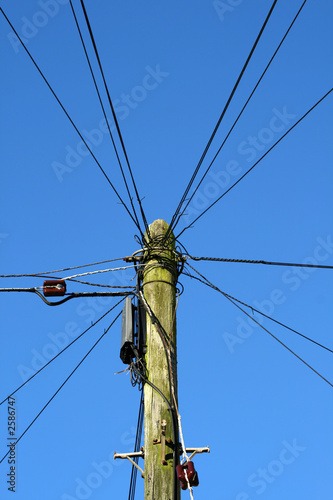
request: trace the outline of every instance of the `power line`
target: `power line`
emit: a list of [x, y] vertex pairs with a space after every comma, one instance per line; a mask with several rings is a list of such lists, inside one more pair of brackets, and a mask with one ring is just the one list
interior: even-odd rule
[[[57, 279], [63, 279], [77, 283], [92, 286], [108, 288], [125, 289], [130, 289], [135, 288], [131, 286], [109, 285], [101, 284], [97, 283], [93, 283], [75, 279], [74, 277], [70, 277], [48, 276], [56, 273], [87, 267], [98, 265], [102, 264], [126, 259], [126, 257], [124, 258], [111, 259], [107, 260], [84, 265], [69, 267], [41, 273], [23, 274], [16, 274], [0, 275], [0, 278], [9, 278], [32, 277], [46, 278]], [[76, 276], [83, 276], [91, 274], [95, 274], [101, 272], [108, 272], [106, 271], [98, 271], [94, 273], [87, 272]], [[126, 268], [120, 267], [122, 268], [114, 268], [113, 270], [115, 271]]]
[[305, 335], [288, 326], [277, 320], [269, 316], [255, 308], [250, 305], [247, 304], [226, 293], [225, 295], [229, 297], [231, 299], [247, 307], [253, 311], [272, 321], [281, 326], [298, 335], [314, 344], [332, 353], [333, 353], [333, 350], [316, 341]]
[[[98, 63], [100, 71], [103, 81], [105, 89], [108, 99], [112, 114], [116, 127], [118, 135], [126, 161], [136, 195], [137, 199], [140, 209], [145, 228], [149, 234], [148, 224], [146, 218], [139, 195], [132, 171], [129, 161], [125, 146], [120, 129], [119, 125], [112, 102], [106, 81], [103, 70], [101, 62], [95, 40], [91, 26], [85, 6], [84, 1], [80, 0], [89, 33], [94, 50]], [[140, 232], [143, 237], [141, 230], [140, 231]]]
[[333, 388], [333, 384], [330, 382], [324, 377], [316, 370], [302, 358], [298, 355], [291, 349], [262, 325], [259, 322], [252, 318], [250, 314], [249, 314], [231, 299], [228, 295], [224, 294], [223, 295], [230, 301], [247, 316], [264, 330], [272, 337], [284, 347], [292, 354], [296, 357], [315, 373]]
[[[128, 266], [122, 266], [115, 268], [111, 268], [100, 270], [95, 271], [91, 271], [70, 276], [61, 278], [61, 279], [66, 280], [72, 280], [77, 277], [81, 277], [91, 275], [117, 271], [122, 270], [126, 270], [132, 268], [136, 268], [136, 265], [130, 265]], [[43, 277], [43, 276], [35, 274], [30, 274], [32, 275], [0, 275], [0, 278], [15, 277]]]
[[174, 225], [174, 230], [185, 211], [195, 195], [206, 176], [212, 165], [216, 159], [226, 142], [237, 123], [244, 111], [259, 85], [283, 43], [292, 27], [299, 15], [305, 4], [307, 0], [304, 1], [294, 18], [274, 53], [260, 77], [247, 100], [237, 117], [222, 143], [220, 147], [206, 170], [199, 183], [195, 189], [191, 196], [188, 200], [185, 206]]
[[130, 265], [128, 266], [123, 266], [115, 268], [106, 269], [102, 270], [92, 271], [84, 273], [78, 274], [71, 276], [63, 278], [65, 280], [73, 279], [73, 278], [85, 276], [90, 275], [103, 273], [107, 272], [111, 272], [121, 270], [126, 270], [132, 268], [136, 268], [136, 265]]
[[16, 389], [7, 396], [4, 400], [0, 402], [0, 406], [12, 396], [16, 393], [30, 381], [43, 370], [72, 345], [91, 329], [98, 323], [114, 309], [122, 302], [124, 301], [124, 297], [116, 304], [111, 308], [97, 320], [93, 323], [83, 332], [71, 342], [57, 354], [51, 359], [41, 368], [36, 372]]
[[58, 103], [68, 119], [72, 125], [87, 149], [96, 163], [118, 198], [120, 202], [124, 207], [136, 226], [142, 235], [140, 227], [137, 223], [123, 200], [109, 178], [84, 138], [63, 105], [41, 70], [33, 57], [22, 40], [20, 36], [0, 6], [0, 10], [9, 25], [22, 45], [24, 49], [36, 68]]
[[254, 322], [259, 326], [284, 347], [292, 354], [309, 368], [321, 378], [329, 385], [333, 388], [333, 384], [329, 381], [308, 363], [285, 344], [267, 329], [257, 321], [249, 314], [243, 309], [227, 294], [221, 290], [215, 285], [214, 285], [205, 277], [202, 274], [189, 264], [188, 265], [204, 280], [206, 285], [219, 292]]
[[[78, 283], [91, 286], [97, 287], [117, 289], [129, 289], [131, 290], [135, 288], [135, 286], [128, 286], [112, 285], [108, 285], [97, 283], [93, 283], [80, 280], [72, 279], [68, 279], [67, 277], [67, 280], [71, 282]], [[53, 279], [64, 279], [62, 278], [58, 278], [50, 277]]]
[[33, 287], [31, 288], [4, 288], [0, 289], [0, 292], [18, 292], [35, 293], [39, 297], [49, 306], [58, 306], [74, 298], [87, 297], [99, 297], [103, 296], [105, 297], [118, 296], [126, 297], [134, 293], [131, 291], [101, 292], [87, 292], [71, 293], [63, 294], [67, 297], [55, 302], [51, 302], [39, 291], [39, 287]]
[[[187, 186], [179, 204], [171, 220], [170, 224], [169, 233], [173, 228], [174, 224], [183, 204], [192, 185], [204, 160], [205, 157], [214, 138], [225, 114], [233, 97], [253, 54], [266, 26], [276, 4], [278, 0], [274, 0], [274, 1], [264, 22], [254, 43], [243, 67], [227, 101], [211, 136], [200, 159], [194, 172]], [[166, 236], [168, 236], [168, 232]]]
[[92, 263], [83, 265], [64, 268], [51, 271], [42, 272], [38, 273], [26, 274], [16, 274], [4, 275], [0, 275], [0, 278], [25, 277], [43, 277], [48, 274], [53, 274], [65, 271], [76, 269], [93, 266], [111, 262], [122, 260], [124, 260], [124, 258], [118, 258], [114, 259], [111, 259]]
[[[133, 286], [128, 286], [112, 285], [108, 285], [97, 283], [93, 283], [75, 279], [71, 278], [67, 278], [65, 279], [71, 282], [97, 287], [109, 288], [122, 289], [129, 289], [136, 288]], [[64, 278], [54, 276], [36, 275], [34, 277], [47, 278], [45, 277], [57, 280], [63, 280]]]
[[133, 211], [138, 227], [140, 226], [136, 212], [129, 189], [123, 169], [118, 153], [113, 137], [110, 126], [103, 103], [94, 74], [90, 61], [88, 53], [85, 45], [81, 31], [75, 12], [72, 2], [72, 0], [70, 0], [70, 4], [76, 25], [84, 51], [89, 68], [102, 110], [107, 126], [110, 138], [112, 142], [116, 156], [122, 175], [126, 188]]
[[189, 255], [185, 258], [197, 261], [208, 261], [221, 262], [236, 263], [259, 264], [277, 266], [284, 266], [299, 267], [310, 268], [329, 269], [333, 269], [333, 266], [325, 265], [294, 263], [273, 262], [261, 260], [256, 260], [234, 259], [221, 258], [211, 257], [194, 257]]
[[[228, 297], [241, 304], [249, 308], [253, 312], [255, 312], [266, 318], [283, 327], [294, 333], [324, 349], [333, 354], [333, 350], [316, 341], [305, 335], [288, 326], [281, 322], [267, 315], [261, 311], [250, 305], [245, 303], [238, 299], [237, 299], [229, 294], [225, 293]], [[189, 277], [193, 279], [197, 280], [208, 286], [207, 282], [197, 277], [186, 271], [184, 274]]]
[[247, 175], [260, 163], [262, 159], [266, 157], [275, 147], [278, 144], [289, 134], [289, 132], [293, 130], [299, 123], [329, 95], [333, 91], [332, 87], [328, 92], [313, 105], [303, 116], [282, 135], [259, 159], [252, 167], [248, 170], [229, 188], [208, 207], [197, 217], [195, 218], [193, 222], [184, 228], [176, 237], [176, 239], [188, 229], [193, 226], [196, 221], [198, 220], [211, 208], [221, 199], [233, 188]]
[[[106, 334], [110, 329], [123, 312], [121, 311], [119, 313], [111, 324], [104, 332], [99, 338], [96, 342], [87, 353], [76, 366], [74, 369], [57, 390], [44, 406], [38, 414], [28, 426], [16, 441], [15, 444], [16, 447], [18, 443], [39, 417], [51, 402], [60, 391], [66, 383], [87, 357]], [[10, 449], [3, 457], [0, 461], [1, 464], [3, 461], [10, 452]]]

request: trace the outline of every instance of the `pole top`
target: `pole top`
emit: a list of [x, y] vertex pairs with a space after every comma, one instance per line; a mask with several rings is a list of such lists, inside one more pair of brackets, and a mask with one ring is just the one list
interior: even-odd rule
[[175, 239], [172, 231], [169, 231], [169, 226], [166, 221], [162, 219], [158, 219], [149, 225], [149, 233], [146, 237], [148, 242], [153, 242], [157, 244], [162, 240], [168, 232], [168, 237], [167, 242], [164, 241], [165, 246], [171, 247], [175, 247]]

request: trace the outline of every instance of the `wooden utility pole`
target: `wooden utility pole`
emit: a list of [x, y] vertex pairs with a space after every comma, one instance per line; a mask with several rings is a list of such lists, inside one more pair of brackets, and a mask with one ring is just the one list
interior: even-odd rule
[[[147, 352], [146, 357], [147, 379], [159, 389], [174, 408], [174, 396], [177, 404], [176, 329], [176, 319], [175, 315], [176, 299], [177, 261], [174, 251], [175, 245], [175, 238], [171, 232], [166, 242], [164, 238], [169, 228], [168, 224], [162, 220], [157, 220], [149, 226], [149, 234], [146, 234], [149, 249], [144, 254], [143, 288], [145, 300], [157, 322], [147, 313]], [[144, 387], [145, 431], [145, 500], [171, 500], [175, 498], [174, 491], [177, 491], [176, 498], [180, 498], [179, 484], [174, 485], [173, 463], [175, 458], [173, 453], [174, 447], [178, 448], [178, 437], [177, 424], [173, 433], [172, 416], [165, 401], [158, 392], [146, 383]]]

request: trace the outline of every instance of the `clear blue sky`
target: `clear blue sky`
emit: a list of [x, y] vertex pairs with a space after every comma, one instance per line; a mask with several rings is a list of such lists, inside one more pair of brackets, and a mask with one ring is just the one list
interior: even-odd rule
[[[322, 500], [332, 497], [332, 388], [215, 291], [186, 276], [179, 277], [185, 291], [180, 298], [177, 317], [178, 333], [179, 401], [186, 446], [210, 446], [211, 453], [194, 459], [201, 485], [193, 491], [196, 499], [237, 500]], [[249, 0], [162, 2], [111, 2], [86, 0], [86, 6], [140, 196], [149, 222], [161, 218], [169, 222], [211, 134], [272, 2]], [[1, 274], [35, 273], [128, 256], [140, 247], [134, 238], [137, 229], [118, 200], [1, 14], [1, 217], [0, 234]], [[179, 238], [191, 255], [333, 265], [332, 190], [332, 95], [328, 96], [239, 184]], [[23, 438], [17, 447], [16, 500], [127, 499], [131, 464], [112, 460], [113, 453], [133, 450], [140, 393], [131, 387], [128, 375], [114, 375], [125, 367], [119, 358], [121, 323], [119, 319]], [[308, 1], [244, 113], [177, 228], [179, 232], [229, 187], [332, 87], [333, 5], [329, 0]], [[68, 2], [64, 0], [1, 0], [1, 5], [76, 124], [127, 204], [128, 200]], [[193, 265], [219, 288], [332, 349], [332, 271], [289, 268], [232, 263], [198, 262]], [[77, 299], [51, 309], [33, 294], [2, 293], [0, 297], [1, 323], [0, 376], [1, 400], [60, 349], [58, 345], [74, 338], [116, 302], [112, 300]], [[112, 313], [15, 395], [17, 434], [21, 434], [116, 315]], [[203, 168], [207, 167], [302, 3], [279, 0], [277, 5], [206, 158]], [[265, 319], [264, 325], [333, 384], [332, 354]], [[130, 286], [135, 273], [130, 269], [89, 278], [93, 282]], [[1, 287], [42, 286], [43, 278], [1, 279]], [[1, 455], [7, 452], [7, 404], [0, 407]], [[10, 464], [5, 460], [0, 466], [0, 498], [13, 498], [6, 482]], [[74, 5], [92, 58], [92, 51], [78, 0]], [[143, 498], [143, 480], [138, 476], [137, 498]], [[88, 291], [84, 285], [69, 285], [69, 291]], [[94, 69], [102, 88], [94, 58]]]

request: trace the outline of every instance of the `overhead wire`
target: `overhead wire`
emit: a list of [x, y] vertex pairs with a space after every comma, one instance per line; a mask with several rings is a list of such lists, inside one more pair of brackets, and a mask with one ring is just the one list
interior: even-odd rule
[[105, 317], [122, 302], [126, 299], [123, 298], [113, 306], [97, 320], [91, 324], [88, 328], [79, 335], [51, 359], [30, 377], [4, 399], [0, 402], [0, 406], [11, 397], [15, 394], [36, 376], [40, 373], [57, 358], [83, 336], [97, 324]]
[[[261, 28], [246, 60], [234, 86], [232, 90], [220, 116], [218, 120], [211, 136], [198, 163], [190, 180], [187, 186], [176, 210], [171, 220], [168, 231], [170, 232], [173, 230], [175, 222], [178, 216], [182, 206], [195, 179], [203, 162], [225, 114], [235, 93], [240, 82], [249, 63], [261, 37], [267, 24], [276, 5], [277, 1], [278, 0], [274, 0], [270, 9]], [[166, 236], [167, 237], [169, 233], [167, 233]]]
[[[269, 262], [264, 262], [264, 261], [240, 261], [240, 260], [228, 260], [228, 259], [201, 258], [199, 259], [199, 258], [193, 258], [193, 257], [190, 257], [195, 260], [221, 260], [222, 261], [230, 262], [231, 261], [231, 262], [251, 262], [252, 263], [270, 264], [270, 265], [290, 265], [290, 266], [297, 266], [298, 264], [289, 264], [288, 262], [287, 264], [283, 264], [283, 263], [269, 263]], [[315, 265], [301, 265], [301, 264], [299, 266], [301, 266], [301, 267], [327, 267], [327, 268], [332, 268], [332, 266], [315, 266]], [[80, 275], [74, 275], [74, 276], [84, 276], [84, 275], [88, 275], [88, 274], [94, 274], [99, 272], [107, 272], [107, 271], [112, 271], [109, 269], [110, 270], [96, 271], [95, 273], [84, 273]], [[227, 294], [226, 294], [219, 290], [218, 288], [218, 291], [220, 291], [220, 293], [221, 293], [226, 296], [226, 297], [229, 298], [229, 300], [232, 299], [238, 302], [240, 302], [240, 301], [237, 301], [237, 299], [235, 299]], [[272, 336], [277, 339], [276, 340], [278, 340], [282, 345], [284, 345], [284, 347], [287, 347], [288, 350], [291, 350], [281, 342], [276, 337]], [[64, 279], [68, 279], [69, 280], [73, 279], [73, 277], [64, 278]], [[251, 308], [251, 306], [248, 306], [246, 304], [242, 303], [243, 305], [246, 305], [247, 307], [250, 307], [252, 310], [253, 308]], [[53, 359], [56, 359], [54, 358], [52, 359], [49, 363], [46, 363], [49, 364], [49, 363], [54, 360]], [[174, 227], [177, 225], [178, 222], [175, 223]], [[138, 220], [137, 217], [136, 217], [136, 220], [138, 224]], [[132, 203], [132, 206], [134, 211], [134, 207]], [[125, 268], [118, 268], [118, 269], [125, 269]], [[78, 267], [84, 267], [84, 266], [78, 266]], [[245, 311], [242, 311], [245, 312], [245, 314], [248, 314]], [[34, 376], [37, 375], [38, 372], [36, 374], [34, 374]], [[302, 360], [305, 364], [308, 364], [304, 362], [303, 360]], [[275, 320], [273, 320], [272, 318], [269, 318], [272, 319], [274, 322]], [[303, 337], [308, 338], [302, 335]], [[48, 365], [45, 365], [43, 368]], [[20, 437], [21, 440], [21, 437], [23, 437], [23, 435]], [[185, 197], [186, 199], [187, 193]], [[187, 204], [185, 208], [188, 206]], [[135, 210], [134, 212], [136, 216]], [[31, 276], [35, 276], [35, 275], [31, 275]], [[0, 276], [0, 277], [4, 277], [4, 276]], [[252, 319], [251, 316], [248, 315]], [[259, 326], [261, 326], [258, 322]], [[45, 409], [45, 406], [44, 408], [42, 411]], [[84, 3], [81, 1], [82, 4]], [[66, 348], [69, 347], [68, 345]], [[305, 2], [303, 3], [303, 6]], [[203, 181], [200, 181], [200, 183]], [[132, 266], [129, 266], [129, 267], [132, 267]], [[104, 286], [107, 286], [107, 285], [104, 285]], [[311, 340], [311, 339], [308, 339], [308, 340]], [[321, 347], [324, 347], [324, 346], [321, 346]], [[60, 354], [62, 354], [60, 353], [56, 357]], [[295, 354], [298, 357], [295, 353], [292, 353]], [[309, 366], [312, 369], [309, 365], [306, 365]], [[65, 382], [69, 379], [67, 379]], [[326, 379], [323, 379], [327, 381]], [[119, 314], [118, 317], [116, 319], [119, 317]], [[106, 332], [103, 334], [104, 335]], [[102, 284], [101, 286], [103, 286]], [[108, 311], [109, 313], [110, 311]], [[110, 325], [111, 327], [112, 325]], [[283, 325], [284, 327], [285, 325]], [[268, 333], [270, 333], [269, 331]], [[297, 331], [296, 333], [298, 333]], [[272, 335], [271, 333], [270, 335]], [[319, 346], [320, 344], [318, 344]], [[293, 352], [292, 350], [291, 352]], [[73, 374], [74, 372], [72, 372]], [[30, 379], [26, 383], [28, 382]], [[53, 397], [56, 396], [55, 395]], [[1, 405], [2, 403], [0, 403]], [[187, 226], [190, 227], [190, 226]], [[187, 229], [187, 228], [184, 228]], [[182, 233], [179, 233], [182, 234]], [[210, 285], [207, 285], [210, 286]], [[288, 327], [285, 327], [288, 328]], [[77, 340], [77, 339], [74, 339]], [[301, 359], [301, 358], [298, 358]], [[332, 384], [329, 384], [332, 385]], [[11, 393], [14, 394], [14, 393]], [[53, 398], [50, 398], [53, 399]], [[133, 181], [134, 182], [134, 180]], [[129, 195], [130, 196], [130, 194]], [[242, 309], [240, 308], [242, 310]], [[328, 350], [330, 350], [328, 349]], [[333, 352], [331, 351], [331, 352]], [[90, 354], [88, 353], [88, 354]], [[141, 406], [140, 407], [141, 408]], [[0, 463], [2, 463], [0, 462]]]
[[298, 355], [278, 338], [262, 325], [259, 322], [252, 318], [250, 314], [249, 314], [243, 309], [227, 295], [223, 295], [231, 302], [247, 316], [250, 318], [273, 338], [278, 342], [303, 363], [329, 385], [333, 388], [333, 384], [322, 375], [301, 357]]
[[329, 385], [333, 388], [333, 384], [315, 369], [300, 356], [297, 354], [277, 337], [266, 328], [262, 324], [256, 320], [234, 301], [231, 296], [227, 294], [215, 285], [213, 284], [204, 276], [192, 266], [189, 264], [187, 264], [190, 268], [194, 270], [204, 281], [206, 285], [222, 294], [228, 300], [232, 303], [248, 317], [261, 328], [284, 347], [292, 354], [310, 369], [323, 380]]
[[73, 5], [72, 0], [70, 0], [70, 4], [74, 18], [81, 42], [91, 74], [97, 94], [102, 110], [108, 130], [110, 138], [111, 139], [116, 156], [121, 172], [125, 185], [132, 208], [134, 216], [137, 222], [138, 228], [140, 225], [137, 215], [130, 192], [129, 188], [124, 172], [118, 152], [115, 143], [111, 130], [110, 126], [99, 90], [97, 83], [91, 64], [90, 60], [83, 37]]
[[40, 298], [49, 306], [57, 306], [62, 304], [74, 298], [89, 297], [98, 297], [105, 296], [103, 297], [119, 296], [126, 297], [133, 294], [133, 291], [126, 291], [104, 292], [77, 292], [61, 294], [60, 296], [65, 296], [65, 298], [52, 302], [45, 298], [45, 296], [38, 290], [42, 287], [32, 287], [30, 288], [4, 288], [0, 289], [0, 292], [19, 292], [34, 293]]
[[212, 203], [200, 214], [195, 218], [193, 222], [184, 228], [176, 237], [177, 240], [185, 231], [191, 227], [209, 210], [229, 192], [246, 176], [275, 148], [296, 126], [328, 96], [333, 90], [332, 88], [322, 97], [294, 124], [264, 153], [254, 165], [253, 165], [234, 183], [220, 196]]
[[115, 271], [131, 269], [137, 267], [134, 265], [130, 265], [126, 266], [123, 266], [115, 268], [111, 268], [83, 273], [70, 276], [62, 278], [62, 279], [67, 280], [73, 279], [73, 278], [91, 275], [109, 272], [113, 272]]
[[[147, 234], [149, 234], [149, 227], [147, 221], [139, 195], [129, 160], [123, 139], [121, 132], [116, 114], [114, 108], [106, 81], [98, 50], [97, 47], [92, 29], [87, 12], [85, 6], [84, 1], [80, 0], [81, 5], [89, 33], [101, 74], [111, 110], [113, 118], [117, 131], [127, 165], [138, 202], [140, 208], [141, 214]], [[140, 231], [144, 241], [144, 236], [142, 235], [142, 231]]]
[[[122, 289], [130, 289], [135, 288], [132, 286], [128, 286], [112, 285], [108, 285], [97, 283], [93, 283], [85, 281], [74, 279], [70, 279], [66, 279], [71, 282], [76, 283], [92, 286], [97, 287], [109, 288]], [[63, 280], [64, 278], [54, 276], [36, 275], [35, 276], [35, 277], [46, 278], [53, 280]], [[43, 288], [44, 287], [39, 287], [41, 288]], [[38, 287], [34, 287], [37, 288], [39, 288]]]
[[[102, 339], [110, 329], [123, 312], [121, 310], [120, 312], [113, 321], [110, 325], [104, 332], [81, 360], [76, 366], [65, 380], [40, 411], [37, 415], [23, 432], [15, 442], [15, 447], [23, 437], [44, 411], [60, 391], [75, 372], [92, 351]], [[1, 458], [0, 463], [7, 457], [10, 452], [10, 450]]]
[[[132, 285], [123, 286], [117, 285], [109, 285], [97, 283], [93, 283], [85, 281], [73, 279], [66, 279], [70, 282], [78, 283], [95, 287], [109, 288], [116, 289], [131, 289], [136, 288]], [[64, 279], [62, 278], [54, 278], [57, 279]]]
[[242, 115], [255, 92], [267, 71], [287, 36], [306, 3], [307, 0], [304, 0], [302, 4], [294, 18], [276, 49], [261, 75], [253, 89], [244, 105], [222, 143], [209, 165], [197, 186], [186, 203], [186, 204], [174, 225], [173, 230], [177, 226], [182, 216], [185, 212], [206, 176], [217, 157], [224, 146], [234, 128]]
[[[225, 294], [233, 300], [251, 309], [252, 313], [256, 312], [258, 314], [270, 320], [275, 323], [296, 334], [301, 337], [322, 348], [333, 354], [333, 350], [322, 344], [303, 334], [281, 322], [275, 319], [252, 306], [236, 298], [225, 292]], [[192, 279], [198, 280], [207, 286], [207, 282], [193, 275], [187, 271], [185, 271], [184, 274]]]
[[305, 335], [290, 327], [266, 314], [250, 305], [245, 303], [226, 293], [225, 295], [227, 296], [231, 299], [247, 307], [258, 314], [285, 328], [301, 337], [333, 354], [333, 350], [322, 344]]
[[110, 259], [83, 265], [64, 268], [51, 271], [42, 272], [38, 273], [26, 274], [18, 274], [0, 275], [0, 278], [25, 277], [43, 277], [48, 274], [53, 274], [65, 271], [88, 267], [102, 264], [121, 260], [124, 260], [124, 258], [117, 258], [115, 259]]
[[15, 34], [15, 35], [22, 45], [25, 51], [43, 79], [46, 84], [58, 103], [77, 133], [92, 157], [114, 192], [122, 205], [123, 205], [125, 209], [142, 235], [141, 229], [125, 203], [118, 192], [94, 154], [89, 146], [87, 142], [77, 127], [62, 103], [48, 81], [37, 63], [27, 48], [22, 39], [10, 21], [1, 7], [0, 6], [0, 11]]
[[[136, 268], [136, 264], [132, 265], [122, 266], [115, 268], [111, 268], [93, 271], [86, 272], [59, 278], [57, 279], [66, 280], [73, 280], [74, 282], [74, 278], [92, 275], [100, 274], [110, 272], [115, 272], [115, 271], [131, 269]], [[0, 276], [1, 277], [10, 277], [14, 276], [17, 277], [21, 276], [30, 277], [42, 277], [44, 276], [33, 274], [35, 275], [4, 275]], [[22, 288], [18, 289], [18, 287], [15, 291], [31, 290], [31, 288]], [[0, 289], [0, 291], [13, 291], [15, 290], [12, 288], [9, 288], [5, 289]], [[81, 283], [88, 284], [90, 283], [82, 282]], [[118, 288], [123, 288], [121, 287], [115, 287]], [[124, 288], [128, 288], [130, 287], [126, 287]]]
[[218, 262], [235, 263], [258, 264], [268, 265], [275, 266], [286, 266], [297, 267], [310, 268], [329, 269], [333, 269], [333, 266], [328, 265], [314, 264], [295, 263], [277, 262], [273, 262], [261, 260], [231, 259], [226, 258], [206, 257], [194, 257], [189, 255], [185, 258], [197, 261], [209, 261]]

